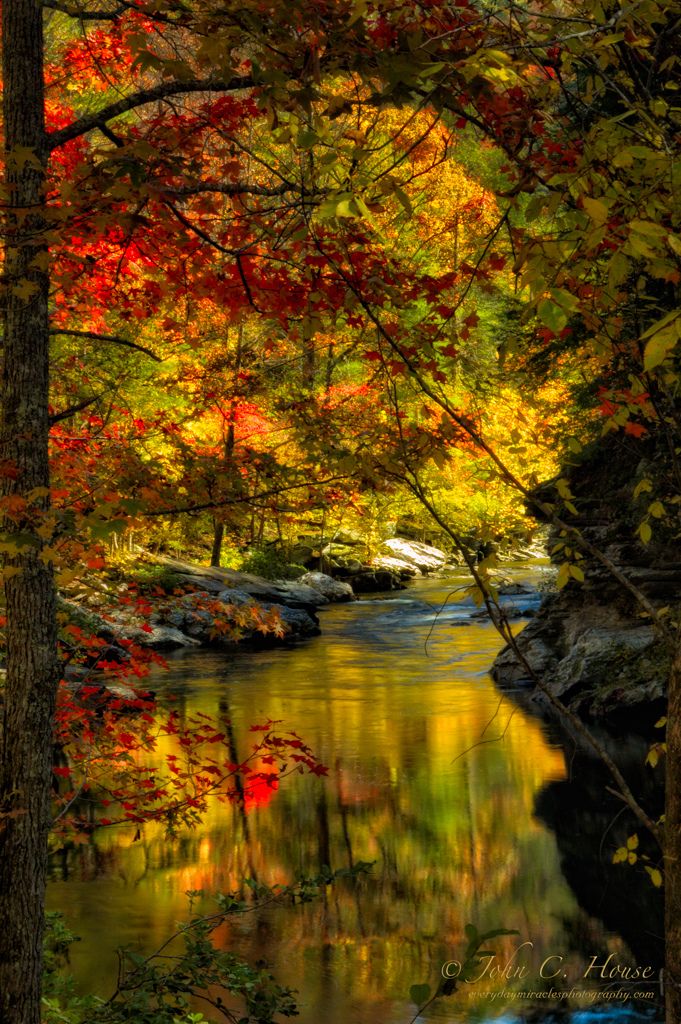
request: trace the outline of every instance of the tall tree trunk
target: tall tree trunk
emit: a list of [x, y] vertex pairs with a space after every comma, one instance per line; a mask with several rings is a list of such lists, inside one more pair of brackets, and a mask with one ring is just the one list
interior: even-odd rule
[[[227, 432], [224, 441], [224, 464], [223, 471], [226, 476], [231, 477], [231, 483], [234, 488], [237, 479], [234, 469], [235, 431], [237, 402], [235, 397], [231, 400], [227, 422]], [[220, 567], [225, 527], [224, 521], [214, 518], [214, 536], [210, 563], [212, 567]], [[237, 331], [237, 340], [235, 354], [234, 377], [234, 388], [236, 386], [242, 366], [244, 333], [243, 324], [239, 324]]]
[[0, 387], [0, 496], [12, 499], [13, 519], [5, 518], [3, 526], [7, 640], [7, 671], [0, 742], [0, 898], [3, 912], [0, 933], [0, 1020], [5, 1024], [40, 1024], [41, 954], [49, 819], [53, 716], [58, 674], [56, 647], [55, 594], [52, 566], [41, 559], [41, 541], [35, 530], [49, 510], [48, 419], [49, 357], [45, 182], [47, 152], [43, 116], [43, 49], [42, 6], [34, 0], [13, 0], [2, 4], [4, 112], [7, 205], [4, 220], [4, 358]]
[[666, 1024], [681, 1024], [681, 633], [677, 639], [668, 686], [668, 703], [666, 739], [667, 745], [665, 786], [665, 932], [666, 954], [665, 980]]
[[210, 563], [211, 567], [220, 567], [221, 563], [221, 557], [224, 534], [224, 522], [214, 518], [214, 528], [212, 550]]

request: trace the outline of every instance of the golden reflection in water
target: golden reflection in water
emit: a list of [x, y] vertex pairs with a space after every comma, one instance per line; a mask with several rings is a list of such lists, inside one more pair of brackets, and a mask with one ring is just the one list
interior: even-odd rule
[[[54, 859], [50, 907], [63, 909], [72, 928], [85, 940], [74, 950], [73, 968], [88, 987], [106, 993], [113, 975], [116, 945], [134, 943], [147, 951], [159, 946], [187, 911], [187, 890], [237, 890], [246, 875], [268, 883], [285, 883], [328, 864], [334, 869], [374, 860], [368, 880], [332, 890], [324, 900], [292, 909], [277, 909], [227, 923], [218, 938], [251, 959], [267, 958], [280, 980], [300, 990], [301, 1024], [387, 1024], [409, 1020], [408, 991], [412, 982], [435, 981], [441, 964], [462, 954], [465, 924], [471, 920], [480, 928], [516, 928], [535, 944], [534, 961], [564, 949], [563, 924], [578, 912], [560, 872], [554, 838], [532, 815], [536, 795], [543, 786], [566, 775], [563, 752], [548, 745], [540, 725], [502, 699], [485, 673], [499, 645], [495, 632], [482, 623], [435, 629], [426, 655], [423, 643], [433, 621], [423, 613], [399, 616], [399, 608], [368, 605], [327, 610], [321, 638], [292, 649], [246, 655], [197, 654], [173, 660], [167, 686], [174, 690], [180, 712], [229, 716], [242, 758], [253, 740], [248, 725], [264, 718], [281, 719], [307, 741], [330, 769], [327, 779], [295, 776], [285, 780], [269, 802], [246, 815], [236, 806], [213, 802], [199, 829], [169, 840], [159, 825], [146, 825], [138, 842], [132, 830], [104, 829], [89, 844]], [[477, 1001], [459, 996], [447, 1004], [447, 1019], [465, 1019]], [[164, 737], [158, 752], [174, 753], [174, 737]], [[509, 952], [519, 940], [497, 940], [495, 948]]]

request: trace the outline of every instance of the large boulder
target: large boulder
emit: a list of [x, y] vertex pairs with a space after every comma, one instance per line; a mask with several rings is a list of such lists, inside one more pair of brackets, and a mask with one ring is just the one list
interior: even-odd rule
[[[640, 480], [655, 479], [666, 440], [652, 435], [640, 446], [638, 465], [632, 464], [631, 448], [613, 433], [590, 447], [561, 471], [570, 484], [575, 510], [570, 522], [602, 557], [583, 557], [580, 566], [584, 582], [569, 582], [557, 593], [548, 596], [533, 621], [515, 638], [518, 649], [537, 675], [543, 676], [545, 687], [577, 713], [587, 716], [599, 716], [619, 724], [645, 727], [661, 716], [671, 658], [664, 639], [654, 633], [648, 617], [643, 617], [640, 598], [620, 581], [625, 578], [655, 607], [675, 606], [681, 598], [681, 563], [677, 527], [660, 520], [649, 543], [642, 544], [635, 538], [650, 501], [648, 492], [638, 493]], [[501, 686], [527, 691], [528, 671], [508, 647], [496, 661], [493, 673]], [[560, 530], [551, 529], [548, 542], [556, 547], [558, 561], [564, 557], [565, 547]], [[554, 483], [536, 489], [536, 499], [554, 501]], [[530, 697], [534, 706], [546, 703], [540, 693]]]
[[[212, 644], [233, 643], [234, 638], [215, 626], [219, 619], [228, 622], [233, 618], [233, 609], [249, 605], [256, 606], [266, 612], [274, 609], [284, 626], [286, 639], [318, 635], [319, 625], [313, 610], [309, 605], [304, 608], [292, 607], [275, 602], [256, 601], [244, 591], [227, 589], [216, 595], [204, 591], [184, 595], [164, 616], [164, 621], [173, 625], [191, 638], [190, 643]], [[258, 645], [271, 644], [275, 634], [262, 634], [257, 629], [240, 627], [239, 634], [241, 642], [252, 642]]]
[[[575, 711], [590, 716], [607, 716], [637, 706], [655, 707], [664, 697], [668, 660], [656, 639], [653, 629], [635, 618], [616, 603], [600, 604], [591, 589], [549, 595], [533, 620], [516, 638], [518, 648], [530, 669], [545, 681], [552, 693]], [[519, 662], [513, 650], [507, 646], [494, 662], [493, 675], [503, 689], [532, 686], [533, 681], [524, 664]], [[542, 706], [546, 699], [538, 690], [531, 699]]]
[[235, 590], [246, 594], [259, 602], [269, 602], [299, 608], [314, 607], [328, 603], [328, 599], [319, 591], [296, 581], [268, 580], [258, 576], [229, 569], [201, 566], [167, 557], [157, 556], [159, 561], [177, 574], [181, 585], [194, 587], [198, 591], [209, 592], [224, 599], [224, 593], [228, 590]]
[[335, 602], [339, 602], [350, 601], [354, 599], [354, 591], [350, 585], [320, 572], [313, 571], [307, 573], [299, 579], [298, 583], [308, 586], [322, 594], [328, 601]]
[[420, 574], [420, 570], [415, 564], [400, 558], [391, 556], [378, 556], [374, 563], [378, 568], [398, 573], [401, 577], [412, 578]]
[[[383, 567], [382, 559], [387, 558], [399, 561], [401, 567], [410, 567], [424, 574], [443, 568], [448, 560], [447, 554], [441, 550], [430, 545], [419, 542], [396, 537], [385, 541], [381, 547], [385, 550], [374, 562], [379, 568]], [[394, 564], [385, 565], [385, 568], [396, 568]]]

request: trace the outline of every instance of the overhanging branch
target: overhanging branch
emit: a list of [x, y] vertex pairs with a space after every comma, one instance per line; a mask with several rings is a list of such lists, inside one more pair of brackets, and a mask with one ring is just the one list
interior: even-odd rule
[[232, 196], [246, 194], [267, 197], [283, 196], [286, 192], [294, 190], [294, 186], [287, 182], [277, 186], [269, 187], [240, 182], [229, 183], [209, 182], [198, 182], [194, 184], [175, 187], [162, 187], [162, 193], [179, 197], [190, 197], [196, 195], [210, 193]]
[[103, 397], [104, 392], [99, 395], [95, 395], [85, 400], [49, 416], [50, 427], [70, 417], [94, 404], [99, 398]]
[[164, 360], [148, 348], [135, 342], [117, 335], [105, 334], [89, 331], [53, 328], [49, 332], [51, 336], [68, 336], [111, 343], [138, 351], [146, 355], [157, 363], [162, 363]]
[[125, 13], [129, 8], [127, 4], [118, 4], [110, 10], [103, 10], [88, 11], [80, 7], [70, 5], [67, 3], [61, 3], [56, 0], [42, 0], [42, 7], [62, 13], [74, 19], [80, 20], [99, 21], [115, 20]]
[[254, 87], [252, 76], [237, 76], [227, 80], [222, 80], [213, 78], [183, 82], [177, 81], [163, 83], [134, 93], [95, 112], [83, 116], [62, 129], [47, 134], [47, 144], [50, 151], [97, 128], [101, 128], [109, 121], [142, 106], [173, 96], [212, 92], [238, 92]]
[[315, 488], [346, 481], [352, 477], [348, 474], [330, 476], [320, 480], [309, 479], [288, 485], [284, 485], [250, 495], [244, 495], [227, 499], [206, 502], [147, 511], [141, 514], [148, 518], [168, 515], [183, 514], [214, 510], [242, 504], [249, 504], [287, 492], [308, 488]]

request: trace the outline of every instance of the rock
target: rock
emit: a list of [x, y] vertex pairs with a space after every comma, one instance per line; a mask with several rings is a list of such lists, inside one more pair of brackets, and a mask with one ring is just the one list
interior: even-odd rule
[[236, 589], [225, 589], [218, 594], [218, 600], [225, 604], [231, 604], [238, 607], [253, 602], [254, 598], [249, 594], [244, 591]]
[[279, 614], [283, 623], [287, 628], [287, 636], [290, 638], [299, 638], [316, 636], [321, 633], [317, 619], [303, 609], [290, 607], [285, 606], [274, 606]]
[[144, 639], [140, 638], [136, 641], [150, 647], [160, 649], [167, 649], [197, 646], [199, 645], [199, 641], [171, 626], [153, 626], [151, 634], [144, 631]]
[[[617, 579], [618, 575], [631, 582], [655, 607], [675, 606], [681, 598], [681, 567], [677, 524], [660, 520], [649, 543], [643, 544], [636, 539], [637, 528], [648, 507], [649, 497], [636, 492], [641, 479], [657, 479], [661, 457], [660, 445], [666, 446], [666, 436], [651, 434], [638, 450], [639, 464], [632, 465], [632, 451], [612, 434], [587, 448], [560, 471], [568, 481], [575, 510], [571, 522], [591, 546], [599, 550], [611, 564], [611, 568], [587, 551], [580, 564], [584, 582], [569, 582], [559, 592], [546, 598], [534, 619], [517, 637], [518, 647], [533, 668], [544, 673], [544, 685], [579, 715], [605, 717], [610, 723], [645, 729], [661, 716], [671, 659], [664, 640], [655, 634], [642, 616], [641, 601]], [[496, 661], [493, 672], [501, 686], [513, 686], [527, 678], [527, 672], [507, 648]], [[561, 561], [565, 553], [564, 545], [554, 546], [563, 536], [556, 527], [549, 530], [549, 546]], [[536, 488], [533, 496], [540, 501], [553, 501], [555, 481]], [[538, 694], [531, 698], [535, 706], [543, 701]]]
[[408, 577], [414, 577], [418, 575], [420, 570], [412, 563], [393, 556], [384, 555], [376, 558], [375, 565], [380, 568], [396, 572], [399, 574], [405, 573]]
[[352, 587], [355, 593], [369, 593], [405, 589], [405, 585], [401, 581], [398, 575], [393, 572], [386, 570], [378, 569], [373, 571], [364, 571], [352, 577], [351, 580]]
[[275, 583], [278, 589], [278, 600], [273, 603], [281, 603], [293, 608], [304, 608], [308, 606], [317, 606], [329, 603], [329, 598], [318, 589], [298, 581], [290, 581], [276, 580]]
[[426, 544], [401, 538], [391, 538], [383, 543], [382, 547], [387, 550], [387, 554], [379, 557], [387, 557], [396, 558], [408, 567], [412, 567], [424, 573], [440, 569], [447, 563], [448, 555], [439, 549]]
[[226, 581], [217, 577], [201, 576], [197, 574], [185, 572], [177, 572], [180, 587], [184, 587], [195, 588], [197, 592], [208, 593], [215, 595], [221, 591], [226, 586]]
[[[196, 646], [198, 642], [176, 627], [157, 624], [151, 626], [149, 631], [126, 621], [120, 621], [109, 624], [109, 631], [114, 640], [125, 639], [141, 646], [163, 649], [167, 649]], [[99, 634], [106, 636], [107, 632], [103, 631]]]
[[[657, 642], [652, 628], [628, 616], [615, 604], [604, 605], [592, 604], [593, 596], [589, 591], [577, 591], [568, 596], [563, 592], [548, 597], [532, 621], [516, 638], [518, 648], [533, 671], [544, 679], [551, 691], [573, 710], [591, 716], [602, 716], [661, 699], [664, 695], [668, 663]], [[506, 647], [495, 661], [492, 674], [502, 688], [512, 688], [523, 684], [532, 685], [533, 681], [510, 647]], [[546, 701], [540, 693], [535, 699], [540, 705]]]
[[315, 550], [312, 545], [301, 543], [297, 543], [291, 550], [288, 557], [291, 562], [298, 565], [306, 565], [314, 561], [315, 557], [319, 557], [315, 554]]
[[526, 584], [515, 582], [502, 582], [497, 588], [498, 594], [502, 596], [515, 595], [525, 595], [535, 593], [537, 589]]
[[[192, 565], [175, 559], [161, 558], [160, 562], [171, 567], [191, 590], [178, 596], [167, 596], [156, 602], [146, 623], [123, 605], [102, 609], [106, 614], [97, 614], [75, 602], [63, 600], [60, 607], [68, 612], [70, 619], [89, 631], [111, 642], [104, 653], [108, 661], [126, 661], [131, 655], [120, 643], [125, 640], [146, 647], [165, 649], [249, 643], [262, 647], [320, 634], [315, 608], [330, 601], [324, 592], [333, 593], [333, 600], [351, 600], [354, 595], [350, 587], [320, 573], [310, 573], [310, 582], [270, 581], [248, 574]], [[285, 631], [283, 638], [273, 631], [261, 633], [255, 621], [234, 631], [228, 626], [235, 616], [235, 609], [251, 603], [266, 611], [276, 611]], [[93, 670], [86, 665], [69, 673], [76, 680], [84, 677], [80, 674]]]
[[308, 572], [298, 580], [299, 583], [310, 587], [319, 592], [330, 601], [340, 602], [353, 600], [355, 595], [351, 586], [347, 583], [342, 582], [320, 572]]
[[294, 581], [277, 580], [273, 581], [254, 575], [221, 568], [200, 566], [163, 556], [158, 556], [158, 561], [170, 568], [180, 576], [184, 584], [196, 587], [198, 592], [209, 592], [217, 596], [230, 589], [244, 593], [260, 602], [268, 602], [302, 608], [327, 604], [327, 600], [319, 591]]

